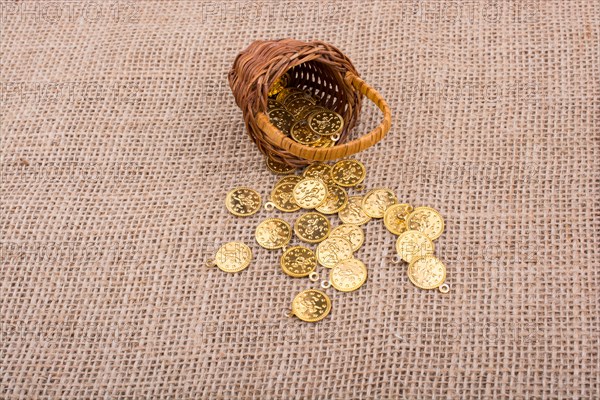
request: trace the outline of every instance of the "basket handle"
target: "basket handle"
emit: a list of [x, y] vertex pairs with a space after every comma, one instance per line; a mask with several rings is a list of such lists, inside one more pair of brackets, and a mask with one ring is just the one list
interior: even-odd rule
[[343, 158], [357, 153], [370, 147], [380, 141], [388, 132], [391, 126], [391, 112], [387, 103], [377, 91], [363, 80], [354, 74], [348, 71], [345, 76], [345, 81], [370, 100], [383, 112], [383, 120], [377, 127], [367, 134], [359, 138], [343, 144], [337, 145], [327, 148], [317, 148], [303, 145], [291, 139], [284, 134], [271, 123], [269, 118], [266, 114], [261, 112], [257, 114], [256, 119], [258, 127], [265, 133], [267, 141], [273, 145], [281, 148], [298, 157], [305, 159], [319, 161], [326, 161]]

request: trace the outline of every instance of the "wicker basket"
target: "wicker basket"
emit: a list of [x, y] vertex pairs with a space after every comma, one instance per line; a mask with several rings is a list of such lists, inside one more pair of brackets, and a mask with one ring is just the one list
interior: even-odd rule
[[[339, 159], [359, 152], [375, 144], [385, 136], [391, 125], [391, 113], [387, 104], [377, 91], [360, 79], [357, 72], [349, 59], [335, 47], [320, 41], [304, 42], [291, 39], [269, 41], [256, 41], [237, 56], [228, 77], [237, 105], [242, 109], [247, 131], [262, 153], [277, 161], [296, 167], [304, 166], [312, 162]], [[318, 100], [318, 104], [337, 112], [344, 118], [344, 127], [337, 145], [326, 148], [317, 148], [303, 145], [289, 138], [272, 124], [266, 114], [269, 87], [287, 71], [291, 79], [290, 86], [306, 89]], [[361, 107], [362, 95], [374, 102], [384, 115], [382, 123], [369, 133], [355, 140], [347, 141], [350, 132], [357, 122]]]

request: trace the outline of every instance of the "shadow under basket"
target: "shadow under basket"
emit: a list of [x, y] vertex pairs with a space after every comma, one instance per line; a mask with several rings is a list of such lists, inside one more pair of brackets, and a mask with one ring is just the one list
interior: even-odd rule
[[[291, 39], [268, 41], [256, 41], [238, 55], [228, 76], [229, 83], [237, 104], [241, 108], [248, 133], [261, 152], [275, 161], [295, 167], [305, 166], [315, 161], [326, 161], [340, 159], [360, 152], [380, 141], [389, 131], [391, 124], [391, 112], [386, 102], [377, 91], [363, 81], [349, 59], [335, 47], [320, 41], [304, 42]], [[308, 91], [317, 100], [317, 104], [339, 113], [344, 118], [344, 126], [339, 140], [335, 146], [324, 148], [312, 147], [298, 143], [287, 136], [273, 125], [266, 113], [269, 88], [274, 82], [287, 72], [290, 79], [288, 87], [296, 87]], [[383, 112], [383, 121], [372, 131], [357, 139], [348, 142], [350, 132], [357, 122], [360, 113], [363, 94]]]

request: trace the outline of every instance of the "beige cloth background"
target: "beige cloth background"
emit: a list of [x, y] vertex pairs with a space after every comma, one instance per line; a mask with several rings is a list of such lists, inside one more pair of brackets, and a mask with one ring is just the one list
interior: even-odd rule
[[[1, 398], [354, 399], [591, 399], [600, 397], [599, 347], [600, 115], [600, 4], [593, 1], [428, 1], [135, 2], [2, 2], [2, 246], [0, 380]], [[437, 254], [447, 262], [450, 295], [418, 290], [409, 283], [404, 267], [392, 264], [394, 237], [376, 220], [366, 227], [367, 243], [356, 255], [369, 266], [369, 281], [359, 292], [344, 294], [329, 290], [334, 305], [330, 317], [315, 325], [284, 317], [294, 294], [313, 285], [308, 280], [287, 278], [278, 268], [279, 254], [254, 246], [253, 229], [267, 211], [243, 220], [229, 215], [222, 203], [227, 190], [245, 184], [266, 195], [277, 178], [266, 171], [262, 158], [244, 132], [242, 118], [225, 80], [236, 54], [257, 38], [325, 39], [345, 51], [366, 80], [380, 89], [394, 111], [394, 125], [386, 140], [358, 156], [368, 167], [367, 186], [394, 188], [401, 200], [440, 209], [448, 228], [437, 242]], [[202, 266], [221, 243], [240, 239], [253, 246], [255, 257], [250, 269], [232, 276]], [[380, 116], [373, 107], [366, 107], [355, 136], [374, 126]], [[291, 223], [297, 214], [283, 216]]]

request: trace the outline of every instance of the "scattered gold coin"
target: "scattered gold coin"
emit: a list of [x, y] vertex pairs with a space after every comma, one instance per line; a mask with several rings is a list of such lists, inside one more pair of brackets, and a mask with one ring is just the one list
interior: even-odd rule
[[278, 249], [287, 245], [291, 239], [292, 233], [290, 225], [286, 222], [280, 219], [274, 218], [273, 218], [262, 221], [257, 227], [255, 233], [255, 237], [258, 244], [267, 249]]
[[439, 259], [431, 255], [425, 255], [427, 256], [415, 257], [409, 265], [408, 270], [408, 276], [411, 282], [416, 286], [423, 289], [432, 289], [437, 288], [444, 283], [446, 276], [446, 267]]
[[305, 277], [315, 270], [317, 265], [317, 261], [315, 253], [311, 250], [305, 247], [299, 246], [294, 246], [285, 251], [281, 258], [280, 263], [282, 270], [288, 275], [294, 277]]
[[364, 213], [373, 218], [383, 218], [386, 211], [388, 207], [393, 205], [397, 203], [397, 198], [395, 194], [391, 190], [387, 189], [375, 189], [366, 194], [363, 200], [362, 208], [363, 208]]
[[241, 271], [248, 267], [252, 258], [252, 251], [246, 244], [239, 242], [232, 242], [224, 244], [220, 247], [215, 256], [215, 259], [208, 263], [209, 266], [215, 265], [220, 269], [225, 272], [233, 273]]
[[332, 230], [329, 237], [341, 237], [349, 241], [352, 245], [352, 249], [354, 252], [360, 249], [360, 248], [364, 243], [365, 237], [363, 229], [359, 226], [354, 224], [342, 224]]
[[303, 173], [303, 176], [309, 178], [318, 178], [322, 180], [327, 184], [333, 184], [331, 177], [331, 166], [327, 164], [317, 162], [307, 166]]
[[270, 195], [270, 199], [274, 206], [279, 210], [285, 212], [293, 212], [299, 210], [300, 206], [295, 202], [292, 192], [296, 184], [292, 182], [277, 185], [273, 190]]
[[336, 213], [343, 209], [347, 205], [348, 201], [348, 196], [345, 190], [340, 187], [332, 184], [327, 186], [328, 191], [328, 195], [324, 203], [317, 207], [316, 208], [317, 211], [328, 215]]
[[384, 224], [389, 231], [394, 234], [399, 235], [407, 231], [408, 229], [406, 221], [406, 218], [414, 208], [409, 204], [402, 203], [404, 204], [395, 204], [387, 208], [384, 215]]
[[240, 216], [249, 216], [255, 213], [260, 209], [261, 203], [261, 198], [258, 192], [252, 189], [244, 187], [236, 188], [228, 192], [225, 203], [227, 208], [233, 215]]
[[428, 207], [417, 207], [407, 218], [407, 224], [409, 229], [419, 231], [425, 234], [432, 240], [434, 240], [440, 237], [444, 230], [445, 224], [443, 219], [439, 213], [435, 209]]
[[328, 219], [319, 213], [311, 212], [300, 216], [296, 221], [294, 226], [294, 230], [299, 239], [308, 243], [317, 243], [326, 239], [330, 231], [330, 224]]
[[303, 179], [303, 177], [298, 175], [288, 175], [283, 177], [273, 186], [276, 187], [283, 184], [289, 183], [293, 183], [294, 185]]
[[328, 193], [326, 185], [322, 180], [313, 178], [306, 178], [296, 184], [292, 192], [294, 199], [299, 206], [306, 209], [313, 209], [319, 206], [326, 200]]
[[323, 136], [330, 136], [338, 134], [342, 132], [344, 123], [343, 118], [336, 112], [329, 110], [318, 110], [308, 116], [309, 127], [315, 132]]
[[356, 290], [362, 286], [367, 279], [367, 267], [359, 260], [352, 258], [353, 259], [342, 260], [331, 269], [330, 276], [331, 285], [336, 289], [343, 292], [348, 292]]
[[434, 250], [434, 244], [426, 235], [418, 231], [410, 230], [401, 234], [398, 238], [396, 244], [396, 250], [401, 259], [409, 263], [416, 257], [428, 255], [432, 255]]
[[307, 122], [303, 120], [299, 120], [292, 125], [291, 130], [291, 137], [298, 142], [302, 144], [309, 145], [318, 142], [321, 138], [321, 136], [312, 131], [308, 126]]
[[329, 313], [331, 309], [331, 301], [325, 293], [321, 291], [313, 289], [309, 289], [301, 292], [297, 295], [292, 302], [290, 316], [295, 316], [304, 321], [309, 322], [316, 322], [325, 318]]
[[341, 261], [353, 257], [353, 251], [352, 244], [347, 240], [341, 237], [332, 237], [334, 238], [329, 238], [320, 243], [317, 247], [316, 254], [318, 262], [323, 266], [328, 268], [332, 268]]
[[334, 182], [340, 186], [347, 187], [353, 187], [363, 182], [366, 176], [366, 169], [362, 163], [353, 159], [343, 160], [338, 162], [332, 167], [331, 176]]
[[283, 175], [288, 174], [294, 171], [296, 169], [295, 168], [286, 164], [274, 161], [270, 157], [266, 157], [266, 164], [268, 169], [272, 172], [279, 175]]
[[372, 219], [363, 211], [362, 206], [363, 196], [350, 196], [347, 203], [346, 207], [339, 211], [338, 215], [341, 221], [347, 224], [351, 224], [362, 225], [370, 221]]

